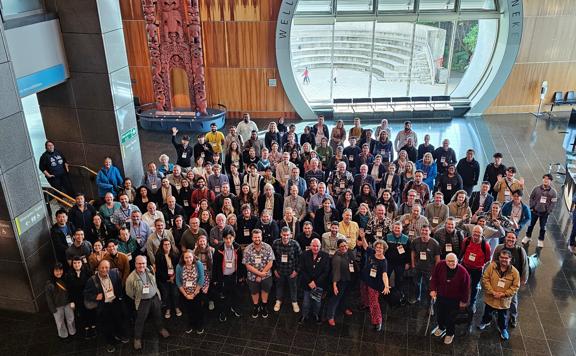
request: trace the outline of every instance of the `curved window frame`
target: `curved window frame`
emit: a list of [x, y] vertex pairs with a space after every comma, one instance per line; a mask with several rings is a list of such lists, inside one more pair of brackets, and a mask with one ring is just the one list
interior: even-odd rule
[[[396, 0], [396, 2], [409, 1], [415, 3], [412, 11], [392, 11], [382, 10], [377, 7], [384, 0], [373, 0], [373, 10], [364, 12], [338, 12], [338, 0], [332, 0], [330, 13], [303, 13], [297, 11], [298, 2], [291, 0], [283, 2], [280, 12], [277, 34], [282, 25], [291, 27], [295, 24], [334, 24], [338, 22], [367, 21], [384, 22], [399, 22], [410, 23], [451, 21], [454, 30], [460, 21], [492, 19], [496, 20], [495, 37], [492, 48], [485, 50], [490, 50], [490, 55], [486, 65], [480, 69], [482, 73], [476, 76], [477, 80], [473, 86], [462, 96], [455, 99], [472, 101], [472, 97], [483, 91], [479, 86], [490, 85], [495, 72], [510, 65], [500, 66], [500, 63], [493, 63], [496, 47], [501, 46], [501, 42], [507, 43], [508, 38], [502, 39], [501, 34], [509, 35], [510, 29], [502, 32], [502, 19], [506, 17], [505, 11], [516, 5], [517, 0], [494, 0], [494, 10], [479, 9], [475, 10], [461, 10], [460, 5], [462, 0], [455, 0], [453, 10], [420, 10], [419, 6], [422, 0]], [[308, 116], [312, 109], [297, 83], [297, 79], [293, 78], [294, 85], [285, 86], [286, 90], [298, 90], [298, 95], [302, 97], [299, 103], [292, 103], [301, 116]], [[277, 55], [280, 73], [283, 80], [289, 74], [285, 72], [286, 64], [286, 58], [282, 60], [277, 49]], [[450, 41], [449, 47], [448, 66], [451, 70], [452, 53], [454, 49], [455, 30], [447, 41]], [[331, 104], [327, 102], [322, 104], [318, 103], [313, 109], [320, 109], [325, 108]], [[298, 110], [304, 102], [309, 110]], [[514, 54], [512, 62], [517, 54], [518, 48], [511, 48]], [[505, 25], [511, 25], [511, 20], [509, 14]], [[290, 75], [294, 76], [299, 73], [294, 73], [290, 65]], [[291, 102], [300, 100], [293, 100], [294, 95], [289, 95]], [[283, 15], [290, 18], [289, 22], [283, 19]], [[292, 9], [287, 9], [287, 4], [292, 4]], [[289, 61], [291, 64], [292, 51], [290, 51]], [[504, 58], [504, 62], [509, 62], [511, 58]], [[448, 93], [455, 92], [458, 85]], [[510, 70], [504, 70], [506, 77]], [[284, 62], [283, 69], [280, 62]], [[447, 85], [445, 91], [449, 90]], [[516, 8], [509, 11], [516, 11]]]

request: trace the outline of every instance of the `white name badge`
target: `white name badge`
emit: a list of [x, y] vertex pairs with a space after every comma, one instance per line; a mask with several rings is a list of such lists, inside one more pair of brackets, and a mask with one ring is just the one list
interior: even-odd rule
[[128, 261], [131, 261], [132, 259], [132, 254], [128, 254], [127, 257]]
[[412, 230], [410, 230], [408, 234], [411, 238], [412, 237], [415, 235], [415, 232]]
[[254, 263], [257, 264], [261, 264], [262, 262], [262, 257], [258, 256], [257, 255], [254, 259]]
[[183, 203], [184, 206], [187, 207], [189, 206], [189, 201], [188, 200], [184, 200]]
[[448, 243], [445, 246], [445, 247], [446, 252], [450, 252], [454, 251], [452, 249], [452, 244]]
[[147, 294], [150, 293], [150, 287], [148, 285], [144, 285], [142, 291], [143, 294]]
[[451, 184], [447, 184], [446, 190], [447, 189], [448, 191], [452, 190], [452, 185]]
[[402, 245], [398, 245], [397, 248], [399, 254], [404, 254], [405, 252], [404, 246]]
[[382, 234], [382, 229], [381, 231], [380, 229], [376, 231], [376, 236], [378, 237], [382, 237], [383, 233]]
[[441, 163], [443, 163], [447, 160], [446, 159], [443, 155], [440, 160]]
[[172, 276], [174, 273], [174, 269], [172, 268], [168, 268], [167, 274], [170, 276]]
[[425, 172], [423, 175], [423, 179], [427, 179], [427, 175]]
[[375, 268], [371, 268], [370, 273], [371, 274], [369, 274], [371, 278], [375, 278], [377, 274], [377, 270]]
[[284, 263], [288, 263], [288, 255], [286, 254], [282, 254], [281, 257], [281, 262]]
[[153, 190], [157, 189], [157, 185], [156, 184], [152, 184], [151, 187]]
[[354, 267], [353, 263], [350, 263], [349, 266], [349, 270], [352, 274], [354, 271]]
[[250, 236], [250, 230], [248, 229], [244, 229], [243, 231], [243, 235], [246, 236]]
[[68, 245], [71, 245], [73, 243], [72, 239], [70, 235], [67, 235], [66, 237], [66, 241]]
[[469, 259], [468, 257], [469, 261], [470, 261], [474, 262], [476, 259], [476, 255], [474, 253], [470, 253], [469, 255]]
[[497, 282], [497, 287], [502, 288], [506, 287], [505, 286], [505, 280], [501, 279]]
[[435, 217], [433, 217], [432, 222], [434, 224], [438, 224], [439, 222], [439, 218]]
[[344, 181], [340, 181], [339, 186], [342, 190], [343, 189], [345, 188], [345, 182]]
[[87, 260], [85, 256], [82, 257], [82, 261], [85, 265], [87, 262]]
[[351, 155], [349, 157], [349, 162], [353, 162], [354, 161], [354, 157], [355, 156]]
[[510, 196], [511, 193], [510, 192], [507, 188], [504, 192], [505, 196]]
[[105, 292], [105, 299], [113, 299], [115, 297], [113, 289], [110, 290]]
[[310, 246], [306, 246], [305, 249], [307, 251], [311, 249], [311, 247]]
[[547, 202], [547, 197], [544, 196], [540, 198], [540, 203], [542, 204], [546, 204]]
[[217, 186], [214, 188], [215, 192], [219, 193], [221, 189], [220, 186]]
[[427, 253], [425, 252], [420, 252], [420, 260], [424, 261], [427, 260]]
[[226, 261], [225, 264], [225, 268], [229, 269], [233, 268], [233, 264], [232, 261]]
[[189, 288], [193, 287], [193, 282], [191, 281], [186, 281], [185, 286], [185, 287]]
[[181, 158], [186, 159], [187, 157], [187, 152], [183, 152], [181, 156]]

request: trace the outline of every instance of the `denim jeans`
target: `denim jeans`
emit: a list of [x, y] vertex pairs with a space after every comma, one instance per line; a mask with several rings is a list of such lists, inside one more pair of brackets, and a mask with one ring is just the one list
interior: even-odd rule
[[540, 213], [537, 213], [533, 211], [532, 214], [531, 221], [530, 225], [527, 230], [526, 236], [531, 237], [533, 230], [538, 220], [540, 220], [540, 228], [539, 235], [538, 239], [542, 241], [544, 240], [545, 236], [547, 220], [549, 215], [545, 213], [544, 214]]
[[332, 294], [328, 302], [327, 309], [327, 319], [334, 319], [337, 309], [341, 304], [344, 305], [346, 304], [346, 300], [349, 284], [350, 286], [350, 281], [341, 281], [337, 282], [337, 286], [339, 293], [336, 295]]
[[508, 309], [496, 309], [492, 307], [487, 304], [485, 304], [484, 315], [483, 313], [482, 322], [484, 324], [491, 322], [493, 314], [495, 311], [497, 314], [497, 318], [498, 326], [500, 329], [502, 331], [507, 329], [507, 324], [508, 320], [507, 319]]
[[276, 299], [283, 302], [284, 296], [284, 289], [286, 284], [288, 284], [291, 302], [297, 302], [297, 277], [291, 279], [289, 275], [280, 275], [280, 278], [275, 278], [276, 282]]
[[302, 316], [304, 317], [308, 317], [311, 310], [313, 317], [318, 317], [320, 312], [321, 306], [321, 302], [319, 301], [314, 300], [311, 296], [311, 290], [304, 289], [303, 293], [302, 310]]

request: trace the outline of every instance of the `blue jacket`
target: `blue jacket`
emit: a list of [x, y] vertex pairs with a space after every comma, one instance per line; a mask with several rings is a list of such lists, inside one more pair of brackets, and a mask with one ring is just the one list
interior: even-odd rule
[[110, 192], [116, 197], [116, 193], [115, 188], [123, 185], [123, 179], [119, 171], [116, 167], [112, 165], [107, 171], [105, 168], [100, 169], [97, 175], [96, 179], [96, 183], [98, 187], [98, 191], [99, 197], [104, 197], [106, 193]]
[[418, 170], [422, 170], [424, 173], [424, 177], [426, 177], [422, 180], [428, 185], [431, 191], [435, 190], [434, 189], [435, 183], [435, 179], [437, 175], [437, 167], [436, 162], [433, 162], [430, 166], [426, 167], [425, 167], [422, 159], [417, 161], [416, 165], [416, 169]]
[[[522, 203], [522, 213], [520, 221], [518, 222], [519, 228], [516, 232], [521, 231], [525, 224], [531, 220], [531, 213], [529, 208], [526, 204]], [[512, 202], [507, 202], [509, 203], [504, 204], [502, 208], [501, 214], [506, 217], [511, 218], [512, 206]]]
[[[196, 259], [197, 277], [196, 285], [201, 287], [204, 285], [205, 279], [204, 268], [203, 263]], [[182, 278], [183, 278], [183, 268], [181, 264], [176, 265], [176, 274], [175, 279], [177, 287], [179, 288], [184, 286]]]

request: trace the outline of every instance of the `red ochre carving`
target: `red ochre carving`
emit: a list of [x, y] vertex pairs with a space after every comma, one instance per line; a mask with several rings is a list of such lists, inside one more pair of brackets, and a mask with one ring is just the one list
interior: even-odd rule
[[183, 69], [187, 73], [190, 102], [193, 109], [205, 114], [207, 108], [205, 84], [204, 65], [202, 46], [199, 5], [198, 0], [142, 0], [150, 58], [152, 67], [152, 81], [157, 110], [174, 111], [171, 93], [171, 78], [170, 74], [173, 68]]

